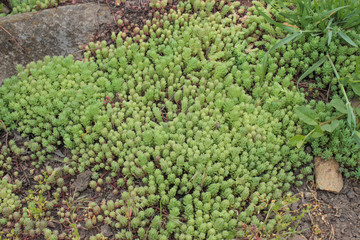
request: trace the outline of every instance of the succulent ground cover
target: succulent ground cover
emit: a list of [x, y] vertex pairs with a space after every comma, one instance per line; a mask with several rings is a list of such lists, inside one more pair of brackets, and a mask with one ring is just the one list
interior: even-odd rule
[[[42, 61], [18, 67], [18, 75], [6, 80], [0, 90], [0, 117], [3, 128], [0, 161], [0, 222], [2, 235], [9, 239], [217, 239], [286, 238], [296, 231], [296, 222], [301, 214], [293, 214], [287, 206], [297, 199], [287, 193], [292, 185], [302, 186], [304, 180], [312, 180], [312, 156], [335, 157], [341, 164], [346, 176], [358, 177], [359, 147], [353, 139], [345, 117], [338, 114], [339, 109], [327, 102], [342, 99], [332, 67], [326, 63], [304, 79], [298, 91], [296, 80], [328, 52], [332, 53], [332, 61], [341, 77], [354, 73], [359, 50], [338, 37], [328, 45], [325, 36], [306, 36], [269, 53], [265, 75], [262, 62], [266, 54], [278, 41], [287, 37], [287, 32], [268, 21], [264, 13], [280, 22], [282, 17], [268, 5], [258, 2], [246, 10], [239, 1], [190, 0], [178, 2], [175, 8], [165, 7], [173, 2], [150, 2], [152, 8], [161, 9], [152, 13], [153, 19], [140, 26], [130, 25], [121, 19], [117, 19], [122, 31], [111, 35], [112, 44], [105, 41], [88, 43], [82, 61], [75, 61], [72, 56], [47, 58]], [[327, 126], [321, 135], [299, 148], [289, 143], [293, 136], [310, 133], [313, 118]], [[359, 28], [347, 33], [356, 39]], [[354, 90], [348, 89], [348, 97], [355, 96]], [[336, 117], [336, 128], [326, 122], [333, 122]], [[303, 116], [304, 111], [317, 116]], [[312, 151], [304, 150], [311, 145]]]
[[[5, 4], [5, 6], [9, 7], [10, 12], [9, 14], [11, 15], [21, 13], [36, 11], [53, 7], [57, 7], [60, 4], [67, 2], [67, 0], [17, 0], [8, 0], [3, 1]], [[0, 17], [2, 16], [6, 16], [6, 14], [4, 13], [0, 13]]]

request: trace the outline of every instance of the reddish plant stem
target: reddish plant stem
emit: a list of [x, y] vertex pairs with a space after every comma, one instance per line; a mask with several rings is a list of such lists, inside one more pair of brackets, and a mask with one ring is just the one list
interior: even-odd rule
[[102, 179], [109, 171], [109, 170], [105, 172], [101, 177]]
[[156, 209], [162, 212], [166, 215], [168, 215], [168, 213], [161, 209], [157, 207], [155, 207]]
[[100, 195], [100, 193], [97, 194], [97, 195], [89, 199], [92, 200], [93, 200], [99, 197]]

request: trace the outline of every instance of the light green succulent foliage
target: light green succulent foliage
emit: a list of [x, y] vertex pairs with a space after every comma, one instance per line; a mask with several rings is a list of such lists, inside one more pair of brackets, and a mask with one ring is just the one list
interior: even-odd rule
[[[329, 106], [320, 101], [317, 106], [313, 101], [302, 114], [308, 115], [310, 122], [306, 120], [306, 115], [303, 122], [312, 126], [311, 128], [305, 127], [304, 135], [294, 137], [294, 143], [300, 146], [310, 137], [314, 155], [323, 157], [327, 159], [334, 157], [342, 165], [345, 176], [360, 177], [360, 170], [358, 162], [359, 156], [359, 147], [355, 144], [360, 141], [358, 137], [359, 124], [358, 126], [359, 111], [351, 107], [349, 99], [358, 98], [356, 81], [343, 81], [356, 72], [360, 65], [358, 60], [360, 53], [358, 46], [360, 42], [359, 9], [360, 5], [358, 1], [296, 1], [287, 1], [288, 7], [296, 3], [297, 9], [284, 7], [283, 1], [272, 1], [268, 8], [276, 8], [273, 15], [278, 24], [269, 18], [269, 14], [261, 14], [270, 22], [291, 33], [285, 38], [276, 42], [272, 47], [273, 51], [270, 58], [273, 62], [273, 57], [282, 52], [282, 59], [278, 61], [279, 65], [285, 65], [286, 69], [296, 69], [296, 78], [300, 91], [305, 91], [303, 85], [307, 87], [306, 96], [314, 98], [319, 98], [330, 102]], [[280, 24], [287, 21], [287, 25]], [[298, 45], [302, 49], [295, 49]], [[315, 111], [309, 109], [315, 107]]]
[[[77, 174], [90, 168], [93, 173], [90, 187], [100, 192], [103, 185], [102, 173], [109, 171], [107, 184], [115, 180], [116, 188], [125, 189], [117, 201], [104, 201], [97, 213], [98, 217], [85, 219], [84, 227], [91, 229], [104, 221], [117, 231], [115, 239], [170, 239], [227, 239], [245, 237], [244, 225], [264, 226], [264, 232], [270, 235], [287, 227], [278, 224], [281, 218], [271, 216], [272, 220], [266, 221], [256, 218], [257, 214], [268, 209], [272, 200], [280, 200], [292, 183], [301, 184], [302, 179], [312, 172], [312, 156], [285, 143], [292, 137], [303, 132], [294, 109], [306, 103], [304, 96], [299, 93], [291, 80], [307, 63], [300, 62], [320, 46], [315, 43], [309, 51], [299, 43], [283, 50], [269, 59], [269, 71], [261, 83], [261, 59], [277, 38], [285, 37], [283, 32], [267, 23], [254, 7], [249, 8], [248, 18], [240, 20], [239, 2], [227, 3], [219, 2], [218, 12], [213, 13], [215, 1], [196, 1], [180, 2], [178, 12], [172, 11], [161, 20], [155, 19], [148, 30], [150, 34], [148, 40], [137, 42], [132, 38], [121, 39], [121, 32], [116, 39], [116, 46], [103, 43], [91, 44], [84, 61], [74, 61], [72, 56], [47, 58], [37, 63], [31, 63], [25, 68], [19, 67], [18, 75], [6, 80], [0, 90], [0, 117], [9, 128], [16, 129], [25, 137], [30, 135], [29, 150], [33, 153], [31, 157], [37, 167], [47, 163], [56, 147], [63, 144], [72, 151], [72, 157], [64, 159], [63, 174]], [[45, 229], [44, 234], [51, 237], [51, 230]], [[91, 202], [89, 208], [97, 207]], [[296, 169], [301, 173], [294, 176]]]
[[59, 0], [61, 1], [55, 0], [10, 0], [10, 4], [12, 8], [10, 15], [20, 13], [30, 12], [53, 7], [58, 6], [59, 3], [62, 3], [68, 1], [66, 0]]
[[6, 179], [2, 179], [0, 182], [0, 212], [2, 216], [0, 219], [0, 225], [6, 225], [6, 223], [10, 220], [6, 219], [16, 211], [14, 210], [16, 210], [21, 207], [21, 201], [17, 195], [14, 192], [20, 188], [21, 188], [21, 182], [17, 180], [17, 184], [12, 184], [8, 183]]
[[[40, 219], [34, 219], [30, 210], [34, 211], [36, 208], [34, 203], [34, 208], [31, 208], [30, 204], [26, 208], [19, 197], [17, 193], [22, 187], [22, 181], [16, 180], [15, 184], [11, 184], [4, 180], [0, 180], [0, 211], [1, 215], [0, 222], [0, 229], [1, 236], [5, 236], [10, 237], [9, 239], [19, 239], [15, 236], [23, 236], [27, 235], [34, 236], [37, 234], [41, 234], [43, 230], [47, 226], [47, 222], [43, 220], [37, 221]], [[11, 228], [11, 232], [7, 231]]]
[[[315, 78], [317, 84], [313, 84], [309, 87], [318, 87], [325, 90], [331, 81], [331, 90], [336, 93], [337, 87], [337, 79], [331, 80], [333, 73], [331, 61], [337, 62], [336, 65], [337, 70], [341, 69], [340, 75], [344, 75], [354, 72], [355, 66], [349, 66], [349, 63], [355, 63], [354, 59], [359, 55], [359, 50], [358, 45], [360, 41], [359, 31], [360, 27], [360, 5], [358, 1], [347, 0], [343, 1], [312, 1], [314, 0], [270, 1], [266, 0], [269, 9], [272, 8], [273, 16], [258, 9], [262, 15], [271, 23], [289, 33], [289, 35], [272, 46], [263, 59], [264, 69], [267, 67], [267, 57], [269, 53], [274, 51], [285, 45], [300, 41], [306, 53], [306, 59], [300, 59], [304, 56], [297, 56], [291, 60], [297, 63], [303, 63], [301, 67], [302, 68], [301, 77], [298, 78], [298, 84], [306, 76], [316, 70], [316, 75], [321, 75]], [[332, 56], [330, 61], [326, 59], [326, 55]], [[322, 65], [323, 71], [318, 67]], [[338, 50], [339, 46], [343, 46]], [[350, 55], [352, 59], [349, 59]], [[311, 78], [314, 78], [312, 74]]]
[[[353, 47], [346, 44], [339, 39], [336, 39], [327, 46], [327, 37], [311, 36], [302, 39], [296, 42], [282, 47], [270, 55], [269, 59], [269, 63], [276, 63], [277, 67], [281, 69], [285, 72], [291, 73], [295, 76], [299, 76], [308, 70], [312, 66], [329, 53], [340, 76], [343, 77], [355, 72], [356, 60], [360, 53], [359, 48]], [[314, 98], [321, 98], [326, 100], [328, 89], [331, 93], [329, 99], [333, 96], [342, 96], [337, 79], [335, 76], [330, 62], [326, 61], [322, 66], [318, 68], [306, 78], [306, 85], [304, 79], [298, 86], [301, 92], [305, 92], [304, 84], [307, 86], [305, 94]], [[354, 97], [354, 92], [349, 88], [347, 92], [349, 97]], [[272, 72], [272, 69], [268, 69], [268, 72]]]
[[[44, 192], [51, 189], [50, 184], [55, 178], [58, 179], [62, 177], [54, 174], [44, 181], [41, 181], [45, 178], [37, 176], [34, 178], [41, 183], [39, 184], [35, 184], [34, 189], [28, 192], [24, 192], [23, 186], [23, 182], [17, 178], [19, 175], [19, 169], [12, 167], [13, 161], [22, 161], [16, 164], [24, 163], [29, 160], [24, 146], [19, 146], [14, 140], [10, 140], [7, 145], [0, 143], [0, 151], [1, 149], [0, 159], [0, 235], [9, 239], [18, 239], [28, 235], [34, 237], [37, 235], [42, 234], [47, 225], [54, 204], [57, 204], [56, 200], [51, 200], [44, 197]], [[57, 231], [53, 231], [50, 235], [54, 237], [59, 234]], [[51, 174], [50, 170], [47, 166], [47, 172], [43, 174], [47, 177], [47, 173]], [[5, 174], [11, 172], [14, 174]]]
[[[333, 102], [330, 104], [325, 104], [321, 102], [316, 103], [313, 99], [307, 107], [312, 108], [317, 121], [322, 122], [331, 121], [331, 122], [326, 129], [330, 129], [331, 134], [320, 134], [317, 132], [321, 137], [316, 137], [316, 136], [309, 141], [312, 148], [312, 152], [314, 156], [320, 156], [327, 160], [333, 158], [340, 163], [342, 171], [346, 177], [354, 177], [358, 179], [360, 178], [360, 169], [359, 165], [360, 151], [360, 145], [355, 142], [352, 136], [352, 129], [349, 128], [346, 120], [333, 120], [337, 117], [346, 113], [345, 107], [342, 109], [334, 111]], [[312, 130], [313, 126], [308, 125], [304, 127], [304, 133], [307, 134]], [[341, 101], [337, 98], [335, 98], [336, 101]]]

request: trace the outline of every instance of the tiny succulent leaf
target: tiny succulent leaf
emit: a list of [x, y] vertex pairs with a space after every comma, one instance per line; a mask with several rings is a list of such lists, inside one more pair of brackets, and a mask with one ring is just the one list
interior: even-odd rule
[[301, 76], [298, 80], [297, 85], [305, 78], [313, 72], [323, 64], [326, 60], [326, 56], [323, 56], [320, 60], [311, 66], [306, 72], [301, 75]]

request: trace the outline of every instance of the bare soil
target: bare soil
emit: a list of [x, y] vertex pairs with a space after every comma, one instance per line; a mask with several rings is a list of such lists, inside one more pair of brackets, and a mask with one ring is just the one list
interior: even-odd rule
[[310, 240], [328, 239], [329, 240], [353, 240], [360, 239], [360, 184], [358, 180], [352, 179], [344, 179], [344, 186], [340, 193], [336, 194], [320, 190], [316, 190], [315, 186], [313, 182], [308, 182], [300, 187], [295, 187], [292, 189], [293, 193], [298, 194], [300, 199], [301, 200], [291, 206], [291, 210], [295, 211], [299, 211], [309, 205], [310, 207], [310, 211], [301, 221], [297, 229], [305, 239]]

